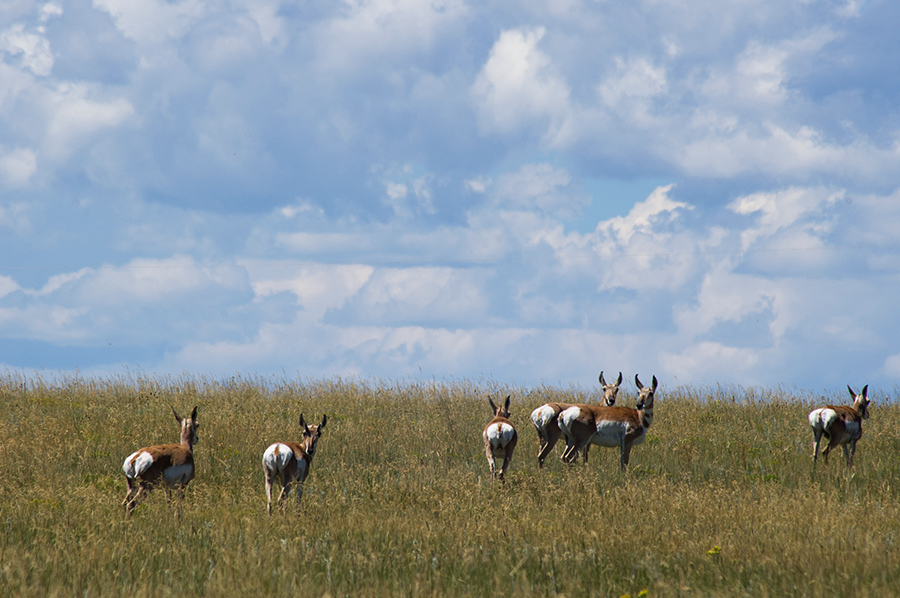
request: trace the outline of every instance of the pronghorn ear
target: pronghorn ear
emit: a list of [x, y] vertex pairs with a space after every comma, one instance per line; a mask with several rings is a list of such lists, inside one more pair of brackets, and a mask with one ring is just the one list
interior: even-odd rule
[[176, 410], [175, 409], [173, 405], [172, 407], [172, 411], [178, 423], [181, 424], [182, 420], [182, 418], [178, 415]]
[[623, 380], [623, 376], [622, 372], [619, 372], [618, 377], [616, 382], [616, 386], [622, 385], [621, 384]]
[[658, 384], [657, 378], [654, 374], [652, 377], [651, 393], [652, 392], [656, 393], [655, 392], [657, 388]]
[[603, 371], [601, 371], [599, 377], [599, 382], [601, 385], [602, 386], [606, 386], [606, 383], [604, 379]]
[[857, 395], [853, 389], [848, 385], [847, 387], [850, 394], [853, 399], [855, 399]]
[[327, 422], [327, 415], [323, 414], [323, 416], [321, 422], [318, 427], [320, 431], [324, 428]]

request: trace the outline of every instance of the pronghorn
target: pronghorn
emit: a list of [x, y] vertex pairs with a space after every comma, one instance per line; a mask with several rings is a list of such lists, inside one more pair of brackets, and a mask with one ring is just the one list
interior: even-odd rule
[[654, 398], [658, 383], [654, 375], [650, 387], [643, 386], [636, 374], [635, 382], [639, 390], [637, 408], [598, 406], [600, 405], [575, 405], [563, 411], [558, 418], [560, 430], [566, 435], [567, 441], [563, 459], [568, 462], [575, 461], [579, 451], [583, 451], [583, 462], [587, 463], [589, 446], [593, 444], [609, 447], [621, 447], [621, 469], [626, 471], [632, 447], [642, 442], [652, 422]]
[[149, 491], [161, 478], [165, 485], [167, 504], [171, 488], [179, 487], [178, 497], [179, 501], [183, 496], [184, 489], [194, 476], [195, 470], [192, 450], [194, 445], [199, 443], [197, 432], [199, 425], [197, 421], [197, 407], [195, 406], [189, 418], [180, 418], [173, 406], [172, 410], [181, 429], [180, 436], [180, 444], [168, 444], [151, 446], [139, 449], [127, 457], [123, 465], [123, 470], [126, 476], [128, 491], [122, 505], [127, 515], [133, 511], [142, 492]]
[[809, 413], [808, 420], [813, 430], [814, 436], [814, 467], [817, 460], [821, 440], [823, 436], [829, 441], [823, 452], [827, 464], [830, 451], [837, 446], [841, 445], [848, 467], [851, 467], [856, 445], [862, 434], [861, 421], [869, 418], [868, 409], [870, 402], [867, 396], [867, 384], [858, 395], [848, 384], [848, 390], [853, 400], [852, 406], [828, 406], [816, 409]]
[[[541, 469], [545, 459], [557, 443], [561, 433], [557, 420], [560, 413], [574, 405], [569, 403], [551, 402], [536, 408], [530, 415], [538, 435], [540, 446], [537, 458]], [[602, 370], [599, 376], [599, 381], [602, 387], [604, 394], [600, 404], [607, 406], [614, 406], [618, 390], [623, 378], [621, 371], [614, 384], [606, 384]]]
[[[483, 438], [486, 457], [489, 465], [492, 478], [498, 478], [503, 482], [506, 470], [511, 460], [514, 449], [517, 443], [517, 433], [515, 428], [509, 420], [509, 410], [511, 397], [507, 396], [503, 407], [495, 405], [491, 398], [488, 399], [494, 415], [493, 419], [488, 423], [483, 432]], [[499, 459], [503, 456], [503, 464], [497, 473], [495, 467], [495, 458]]]
[[262, 462], [265, 478], [265, 484], [267, 499], [267, 512], [271, 515], [272, 507], [272, 485], [276, 477], [281, 479], [282, 489], [278, 499], [281, 503], [287, 498], [290, 491], [290, 484], [296, 481], [296, 501], [299, 506], [303, 491], [303, 485], [310, 472], [311, 463], [316, 451], [317, 443], [327, 422], [327, 415], [323, 415], [321, 422], [317, 425], [309, 426], [305, 423], [302, 413], [299, 420], [302, 431], [302, 439], [301, 443], [289, 442], [278, 442], [271, 445], [264, 451]]

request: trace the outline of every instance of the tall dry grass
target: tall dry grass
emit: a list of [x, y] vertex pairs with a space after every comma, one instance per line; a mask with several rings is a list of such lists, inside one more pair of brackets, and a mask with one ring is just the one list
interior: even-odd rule
[[[543, 471], [536, 468], [537, 439], [527, 414], [545, 400], [598, 401], [599, 392], [569, 388], [508, 388], [496, 382], [419, 383], [386, 381], [160, 378], [132, 375], [106, 379], [7, 376], [0, 380], [0, 594], [7, 596], [513, 596], [850, 596], [895, 594], [900, 586], [900, 447], [897, 406], [877, 398], [858, 450], [853, 475], [846, 473], [836, 452], [830, 465], [813, 472], [806, 414], [817, 398], [793, 392], [732, 388], [659, 388], [654, 422], [646, 441], [634, 449], [629, 473], [618, 472], [618, 451], [594, 447], [588, 466], [563, 466], [556, 447]], [[178, 440], [170, 405], [184, 412], [198, 404], [201, 442], [196, 448], [197, 473], [179, 510], [167, 507], [162, 492], [154, 492], [127, 521], [122, 514], [124, 456], [143, 445]], [[297, 420], [301, 410], [310, 421], [329, 415], [301, 504], [267, 517], [260, 457], [269, 442], [299, 438]], [[491, 483], [479, 434], [491, 415], [485, 395], [513, 395], [513, 414], [521, 438], [506, 483]], [[634, 392], [619, 395], [619, 404], [634, 404]], [[846, 404], [846, 393], [827, 400]]]

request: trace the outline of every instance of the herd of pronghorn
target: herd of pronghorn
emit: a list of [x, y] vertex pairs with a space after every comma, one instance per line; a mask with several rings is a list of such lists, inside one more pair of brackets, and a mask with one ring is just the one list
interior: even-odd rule
[[[616, 396], [623, 379], [621, 371], [615, 383], [607, 384], [601, 371], [599, 378], [604, 393], [600, 404], [574, 404], [551, 402], [537, 408], [530, 414], [540, 442], [537, 459], [540, 468], [562, 434], [567, 438], [562, 460], [568, 463], [575, 462], [580, 452], [586, 464], [589, 446], [619, 447], [621, 469], [626, 470], [632, 448], [643, 441], [652, 422], [654, 398], [658, 383], [654, 375], [649, 387], [643, 385], [635, 374], [635, 383], [640, 392], [635, 408], [615, 406]], [[197, 407], [184, 419], [172, 408], [181, 429], [180, 443], [149, 446], [138, 450], [128, 456], [123, 465], [128, 490], [123, 505], [127, 516], [136, 507], [138, 498], [158, 483], [163, 483], [168, 498], [170, 489], [178, 488], [180, 499], [186, 486], [194, 477], [193, 446], [198, 443]], [[301, 432], [301, 442], [276, 442], [265, 450], [262, 457], [268, 512], [272, 511], [272, 485], [278, 478], [282, 486], [278, 502], [286, 501], [292, 485], [296, 486], [296, 500], [299, 504], [319, 438], [327, 422], [325, 414], [319, 424], [309, 426], [301, 413], [299, 421]], [[848, 385], [853, 402], [850, 406], [826, 406], [812, 410], [807, 417], [814, 436], [813, 463], [817, 461], [822, 437], [829, 441], [823, 452], [827, 464], [831, 449], [841, 445], [848, 468], [852, 465], [856, 444], [862, 434], [862, 420], [868, 418], [867, 384], [858, 394]], [[503, 480], [517, 442], [517, 430], [509, 418], [511, 396], [500, 406], [488, 398], [494, 417], [485, 427], [482, 435], [491, 477]], [[494, 461], [502, 458], [503, 462], [498, 470]]]

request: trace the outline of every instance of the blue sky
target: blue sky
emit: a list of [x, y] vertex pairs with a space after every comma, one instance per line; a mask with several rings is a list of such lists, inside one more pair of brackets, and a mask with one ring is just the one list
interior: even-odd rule
[[463, 0], [350, 0], [334, 2], [104, 0], [38, 3], [10, 0], [0, 7], [0, 368], [16, 371], [176, 374], [432, 379], [487, 378], [509, 383], [593, 386], [600, 370], [658, 377], [663, 384], [788, 386], [813, 390], [863, 386], [893, 393], [900, 373], [900, 40], [900, 5], [886, 0], [691, 0], [467, 2]]

